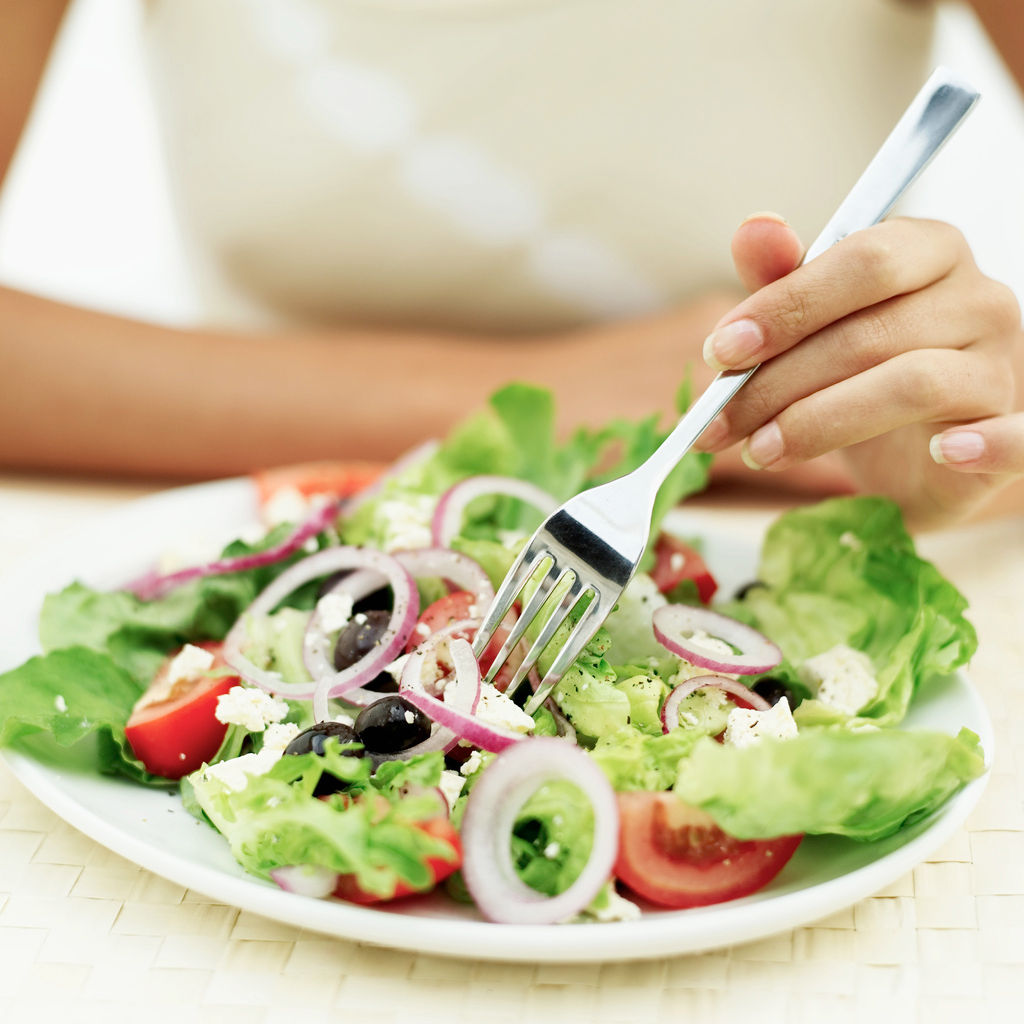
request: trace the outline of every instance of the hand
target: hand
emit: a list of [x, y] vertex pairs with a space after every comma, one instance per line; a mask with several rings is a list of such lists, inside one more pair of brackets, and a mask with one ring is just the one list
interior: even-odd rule
[[[741, 279], [753, 293], [720, 320], [704, 347], [705, 360], [715, 369], [763, 366], [700, 440], [703, 449], [718, 452], [744, 439], [743, 459], [752, 468], [777, 472], [839, 448], [858, 488], [895, 498], [915, 526], [937, 525], [963, 516], [1024, 468], [1024, 416], [1007, 416], [1019, 405], [1015, 380], [1024, 359], [1020, 310], [1012, 291], [981, 274], [961, 233], [945, 223], [897, 218], [852, 235], [802, 267], [800, 239], [781, 219], [768, 213], [747, 220], [733, 236], [733, 254]], [[965, 450], [964, 425], [981, 421], [971, 433], [988, 441], [987, 454], [953, 467], [954, 452]]]

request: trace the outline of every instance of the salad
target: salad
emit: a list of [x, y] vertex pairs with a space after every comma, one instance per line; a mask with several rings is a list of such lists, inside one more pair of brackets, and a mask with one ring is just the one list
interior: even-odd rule
[[[639, 465], [661, 440], [655, 420], [614, 424], [555, 444], [550, 394], [512, 384], [442, 443], [424, 446], [379, 475], [365, 465], [260, 476], [265, 523], [258, 534], [238, 539], [211, 561], [150, 573], [111, 592], [74, 583], [45, 600], [40, 622], [41, 655], [0, 676], [0, 744], [42, 737], [61, 747], [91, 745], [97, 772], [125, 775], [142, 785], [179, 790], [186, 807], [220, 832], [244, 869], [291, 892], [378, 905], [440, 889], [499, 923], [607, 922], [636, 916], [649, 906], [684, 908], [734, 899], [759, 890], [780, 873], [806, 835], [835, 834], [870, 843], [928, 815], [985, 768], [977, 736], [898, 728], [917, 693], [968, 661], [977, 643], [958, 590], [917, 554], [894, 505], [877, 497], [835, 499], [782, 515], [765, 537], [757, 578], [735, 595], [721, 595], [696, 538], [676, 538], [656, 528], [665, 512], [705, 485], [710, 457], [688, 454], [660, 493], [651, 550], [611, 616], [536, 714], [522, 711], [536, 676], [515, 685], [516, 650], [488, 684], [481, 678], [499, 653], [500, 634], [477, 660], [469, 643], [494, 591], [528, 535], [548, 510], [570, 494]], [[557, 634], [539, 664], [542, 673], [562, 640]]]

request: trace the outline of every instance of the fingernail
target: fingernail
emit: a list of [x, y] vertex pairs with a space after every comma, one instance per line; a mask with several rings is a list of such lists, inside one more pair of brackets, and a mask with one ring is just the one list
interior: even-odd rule
[[705, 361], [711, 368], [720, 371], [751, 360], [764, 346], [764, 338], [760, 327], [754, 322], [748, 319], [740, 319], [718, 328], [705, 340], [702, 353]]
[[719, 413], [705, 429], [694, 444], [695, 448], [701, 451], [713, 451], [726, 439], [729, 429], [724, 413]]
[[941, 464], [962, 464], [977, 461], [985, 452], [985, 441], [983, 435], [977, 431], [965, 430], [958, 430], [935, 435], [930, 439], [929, 446], [930, 454], [935, 462]]
[[751, 435], [744, 444], [741, 450], [741, 458], [747, 466], [755, 471], [767, 468], [779, 460], [783, 453], [783, 440], [780, 428], [776, 422], [772, 421], [760, 428]]
[[765, 219], [774, 221], [781, 224], [788, 226], [788, 221], [779, 214], [773, 211], [759, 211], [749, 215], [741, 222], [741, 226], [755, 220]]

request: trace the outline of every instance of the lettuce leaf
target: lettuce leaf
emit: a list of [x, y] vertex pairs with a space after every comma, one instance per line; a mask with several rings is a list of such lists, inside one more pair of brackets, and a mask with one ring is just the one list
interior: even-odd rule
[[956, 737], [933, 731], [807, 729], [793, 740], [764, 742], [741, 748], [703, 738], [680, 764], [674, 791], [681, 799], [708, 812], [725, 831], [739, 838], [762, 838], [801, 833], [816, 834], [833, 833], [864, 841], [882, 838], [932, 812], [968, 781], [980, 776], [986, 770], [977, 735], [964, 728]]
[[77, 746], [90, 737], [96, 741], [91, 752], [95, 769], [101, 772], [124, 774], [140, 782], [161, 786], [175, 785], [171, 781], [149, 774], [133, 754], [124, 736], [124, 725], [143, 689], [130, 674], [103, 654], [81, 646], [75, 646], [32, 658], [22, 665], [0, 676], [0, 746], [20, 743], [42, 734], [62, 748]]
[[780, 645], [787, 662], [771, 675], [784, 675], [802, 691], [795, 671], [804, 660], [843, 643], [870, 656], [880, 685], [878, 695], [854, 720], [815, 701], [805, 701], [797, 711], [798, 723], [814, 724], [871, 722], [880, 725], [894, 725], [904, 718], [913, 695], [929, 678], [949, 673], [969, 660], [977, 645], [976, 633], [963, 614], [967, 601], [933, 565], [918, 556], [895, 503], [876, 497], [838, 498], [785, 513], [768, 530], [761, 555], [759, 578], [765, 586], [750, 589], [745, 597], [722, 610], [755, 626]]
[[[638, 467], [668, 434], [659, 428], [657, 415], [635, 423], [618, 419], [599, 429], [579, 429], [564, 443], [557, 439], [553, 393], [526, 383], [512, 383], [493, 394], [487, 408], [457, 426], [432, 457], [388, 482], [377, 499], [364, 504], [342, 528], [345, 542], [359, 544], [379, 542], [375, 520], [380, 502], [405, 500], [411, 505], [425, 493], [437, 497], [453, 484], [464, 477], [488, 474], [512, 476], [532, 482], [560, 500]], [[532, 530], [541, 522], [539, 513], [513, 498], [480, 499], [469, 506], [462, 534], [470, 539], [499, 540], [503, 531]], [[688, 453], [668, 478], [659, 493], [654, 516], [654, 532], [663, 515], [688, 495], [706, 487], [712, 457], [702, 453]], [[680, 412], [688, 405], [689, 391], [685, 386], [679, 393]]]
[[[451, 858], [451, 848], [446, 842], [423, 831], [416, 823], [437, 814], [437, 797], [399, 797], [398, 788], [403, 782], [437, 780], [442, 766], [441, 755], [430, 755], [389, 770], [378, 787], [370, 777], [370, 761], [345, 755], [336, 741], [328, 741], [322, 754], [289, 755], [279, 759], [266, 774], [250, 776], [244, 789], [234, 790], [201, 770], [188, 776], [189, 808], [200, 813], [224, 835], [236, 859], [247, 870], [266, 879], [274, 868], [292, 865], [320, 866], [343, 874], [354, 874], [363, 891], [389, 896], [399, 880], [415, 888], [427, 888], [434, 878], [426, 863], [429, 857]], [[352, 784], [352, 792], [370, 793], [369, 798], [351, 800], [336, 794], [323, 801], [313, 795], [313, 789], [324, 770]]]

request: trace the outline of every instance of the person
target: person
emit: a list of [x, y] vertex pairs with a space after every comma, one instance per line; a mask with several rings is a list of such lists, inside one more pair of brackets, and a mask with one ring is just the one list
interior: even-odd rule
[[[959, 231], [936, 219], [896, 218], [850, 237], [802, 267], [802, 235], [824, 220], [871, 152], [924, 76], [930, 5], [916, 2], [819, 0], [812, 15], [800, 0], [744, 7], [746, 23], [725, 5], [533, 2], [516, 4], [434, 0], [447, 17], [426, 21], [425, 5], [316, 4], [315, 0], [253, 4], [150, 0], [147, 5], [154, 67], [181, 196], [206, 250], [219, 248], [227, 278], [275, 309], [257, 331], [215, 320], [186, 329], [136, 321], [0, 287], [1, 463], [8, 468], [178, 478], [212, 477], [298, 460], [346, 457], [386, 459], [447, 428], [508, 379], [527, 377], [556, 391], [562, 426], [669, 410], [683, 366], [692, 362], [697, 389], [719, 368], [767, 363], [701, 440], [723, 474], [750, 473], [825, 493], [854, 487], [895, 497], [916, 526], [940, 525], [970, 514], [1001, 490], [1005, 507], [1024, 510], [1024, 442], [1024, 362], [1020, 310], [1012, 291], [983, 274]], [[0, 114], [0, 172], [10, 163], [66, 3], [62, 0], [0, 6], [7, 59], [5, 104]], [[518, 160], [553, 166], [543, 203], [515, 176], [491, 173], [486, 150], [453, 137], [443, 106], [461, 111], [494, 146], [520, 130]], [[993, 0], [973, 3], [1018, 81], [1024, 81], [1024, 12]], [[732, 236], [731, 255], [747, 297], [730, 287], [712, 251], [728, 249], [724, 227], [762, 188], [801, 230], [774, 214], [749, 216]], [[550, 207], [558, 198], [558, 216], [583, 224], [620, 214], [605, 233], [640, 255], [626, 262], [581, 229], [558, 230]], [[685, 132], [665, 133], [663, 100], [677, 112], [692, 108]], [[619, 64], [614, 91], [594, 103], [611, 53]], [[821, 135], [841, 102], [846, 115], [827, 140]], [[718, 118], [707, 118], [696, 99], [704, 85]], [[510, 91], [507, 61], [530, 72]], [[451, 82], [478, 75], [478, 89], [454, 93]], [[432, 95], [427, 86], [449, 70], [448, 92]], [[685, 211], [674, 198], [705, 189]], [[329, 119], [329, 131], [312, 134], [314, 116]], [[794, 176], [813, 157], [821, 174]], [[779, 133], [794, 117], [804, 130]], [[831, 32], [844, 46], [820, 46]]]

